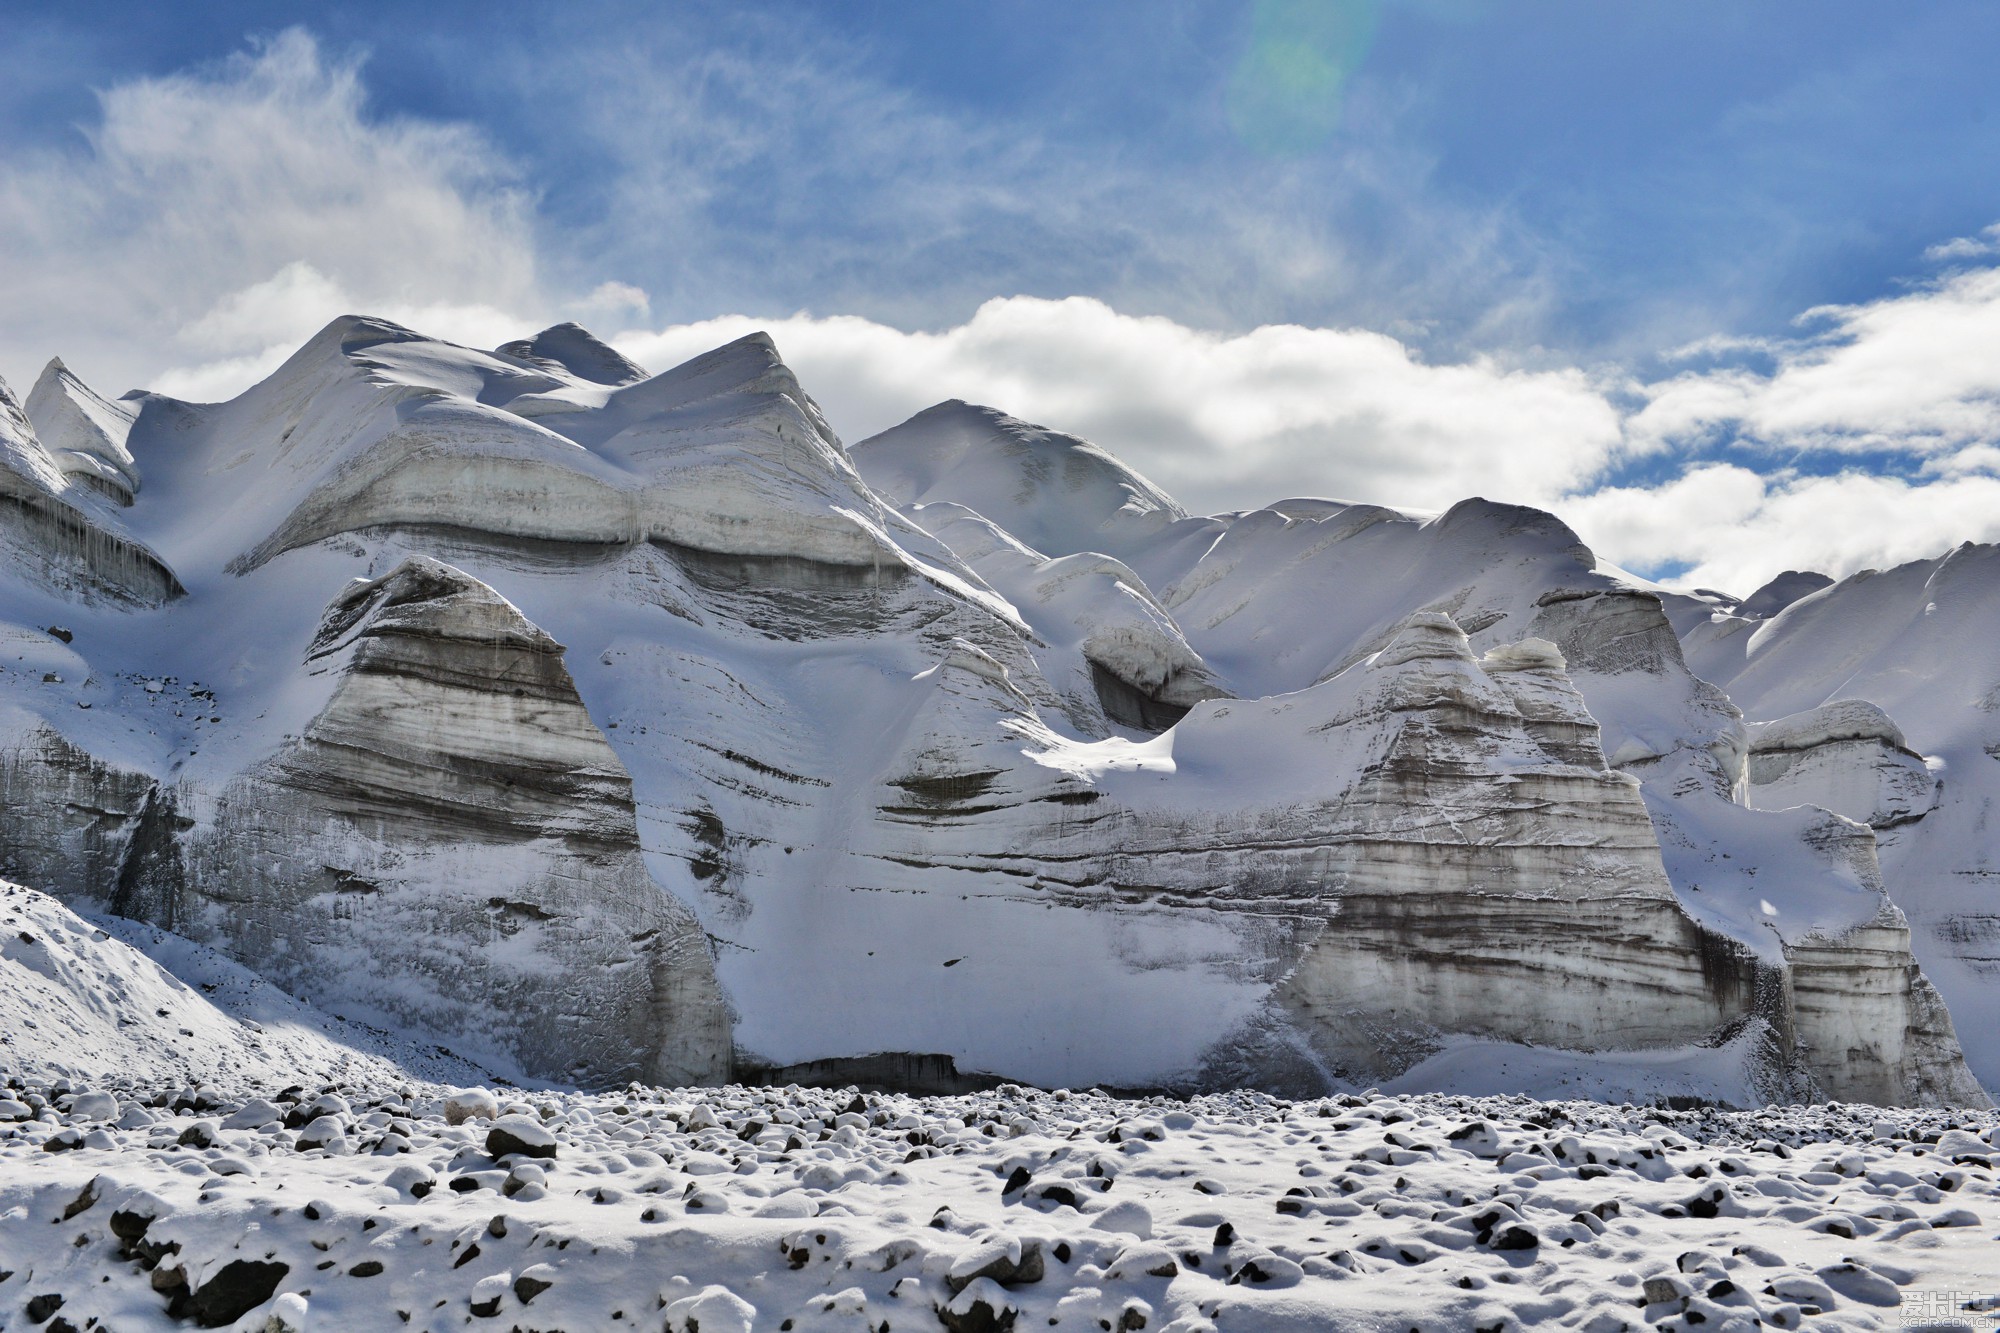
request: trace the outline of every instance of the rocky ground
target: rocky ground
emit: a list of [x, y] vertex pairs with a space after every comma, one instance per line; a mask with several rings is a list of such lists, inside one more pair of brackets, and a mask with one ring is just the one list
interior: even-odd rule
[[56, 1084], [13, 1087], [0, 1101], [0, 1328], [68, 1333], [197, 1325], [252, 1330], [820, 1330], [1130, 1330], [1481, 1329], [1994, 1328], [2000, 1320], [2000, 1116], [1836, 1105], [1737, 1112], [1445, 1097], [1342, 1097], [1294, 1104], [1242, 1093], [1183, 1102], [1016, 1089], [945, 1099], [784, 1088], [656, 1089], [590, 1094], [400, 1087], [293, 1088], [269, 1097]]

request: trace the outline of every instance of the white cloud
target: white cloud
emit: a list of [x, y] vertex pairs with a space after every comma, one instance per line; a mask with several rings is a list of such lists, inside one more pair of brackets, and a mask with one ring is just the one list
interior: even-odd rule
[[1789, 450], [1938, 454], [2000, 436], [2000, 267], [1967, 269], [1916, 291], [1860, 305], [1820, 308], [1805, 317], [1823, 322], [1824, 332], [1787, 347], [1775, 346], [1779, 364], [1770, 375], [1731, 369], [1686, 374], [1650, 387], [1649, 400], [1629, 424], [1636, 443], [1656, 449], [1706, 433], [1727, 432], [1748, 443]]
[[[1814, 333], [1791, 342], [1715, 340], [1712, 352], [1755, 350], [1774, 364], [1768, 373], [1725, 367], [1642, 386], [1601, 384], [1576, 371], [1512, 371], [1484, 361], [1434, 366], [1380, 333], [1274, 326], [1235, 336], [1200, 332], [1164, 319], [1125, 316], [1096, 301], [1015, 298], [989, 302], [966, 324], [937, 333], [907, 333], [862, 319], [801, 316], [763, 323], [737, 317], [624, 336], [623, 350], [659, 368], [758, 327], [767, 327], [850, 440], [890, 424], [944, 396], [971, 398], [1098, 441], [1129, 460], [1192, 508], [1218, 510], [1306, 492], [1431, 508], [1476, 493], [1555, 509], [1605, 558], [1638, 570], [1687, 567], [1675, 584], [1749, 591], [1785, 568], [1813, 567], [1837, 576], [1935, 555], [1962, 540], [2000, 541], [2000, 268], [1978, 268], [1872, 303], [1807, 312]], [[1645, 456], [1665, 478], [1655, 485], [1602, 487], [1605, 467]], [[1908, 457], [1907, 477], [1866, 470], [1857, 455], [1871, 449]], [[1617, 393], [1634, 390], [1643, 405], [1621, 419]], [[1813, 460], [1849, 463], [1831, 475]]]
[[988, 301], [967, 323], [938, 333], [906, 332], [859, 318], [798, 316], [764, 323], [736, 317], [619, 337], [621, 350], [657, 370], [757, 327], [766, 328], [845, 437], [857, 440], [947, 397], [978, 401], [1093, 440], [1116, 452], [1194, 509], [1257, 505], [1286, 495], [1321, 494], [1439, 507], [1476, 492], [1500, 499], [1547, 503], [1597, 473], [1619, 442], [1618, 413], [1582, 371], [1511, 371], [1484, 360], [1432, 366], [1390, 337], [1365, 331], [1268, 326], [1232, 336], [1199, 331], [1164, 318], [1124, 316], [1097, 300], [1013, 298]]
[[1976, 474], [1915, 483], [1889, 476], [1856, 472], [1810, 477], [1761, 475], [1736, 465], [1700, 465], [1665, 485], [1650, 488], [1607, 489], [1568, 500], [1558, 509], [1598, 553], [1628, 567], [1690, 562], [1676, 586], [1717, 588], [1744, 596], [1784, 569], [1815, 569], [1836, 577], [1935, 556], [1961, 541], [2000, 541], [2000, 475]]
[[[1711, 456], [1720, 444], [1735, 462], [1683, 462], [1678, 473], [1653, 486], [1596, 490], [1567, 499], [1557, 507], [1603, 555], [1629, 567], [1691, 566], [1676, 583], [1746, 592], [1785, 568], [1815, 568], [1836, 576], [1935, 555], [1962, 540], [2000, 540], [2000, 266], [1968, 266], [1929, 285], [1867, 303], [1810, 310], [1799, 321], [1812, 332], [1791, 343], [1761, 342], [1753, 348], [1775, 362], [1768, 374], [1729, 367], [1677, 376], [1642, 390], [1646, 403], [1626, 422], [1631, 452], [1692, 460]], [[2000, 249], [1965, 238], [1931, 250], [1931, 257], [1974, 258]], [[1863, 465], [1870, 453], [1903, 457], [1908, 477]], [[2000, 242], [2000, 225], [1980, 234]], [[1826, 476], [1826, 462], [1849, 464]]]
[[1975, 236], [1961, 237], [1929, 247], [1923, 254], [1926, 259], [1935, 262], [1947, 262], [1980, 258], [2000, 253], [2000, 223], [1985, 228]]
[[444, 331], [477, 327], [463, 312], [502, 309], [539, 313], [549, 305], [538, 288], [529, 201], [512, 183], [505, 162], [477, 135], [459, 126], [370, 117], [356, 64], [326, 60], [310, 36], [296, 30], [200, 71], [123, 83], [100, 95], [101, 117], [76, 150], [0, 153], [0, 253], [7, 255], [7, 320], [0, 334], [0, 373], [26, 380], [54, 353], [110, 393], [145, 383], [205, 386], [205, 396], [242, 387], [258, 368], [346, 308], [412, 312]]

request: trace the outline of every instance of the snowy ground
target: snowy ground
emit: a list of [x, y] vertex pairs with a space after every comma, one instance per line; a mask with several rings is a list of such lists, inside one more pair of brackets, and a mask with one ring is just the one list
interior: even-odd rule
[[12, 1090], [0, 1116], [0, 1329], [137, 1330], [176, 1324], [263, 1329], [778, 1330], [1183, 1330], [1627, 1328], [1994, 1328], [2000, 1321], [2000, 1115], [1839, 1107], [1680, 1112], [1578, 1102], [1388, 1096], [1291, 1103], [1240, 1093], [1181, 1103], [1011, 1089], [952, 1099], [760, 1088], [471, 1094], [448, 1106], [437, 1087], [301, 1089], [268, 1100], [79, 1090], [60, 1083]]

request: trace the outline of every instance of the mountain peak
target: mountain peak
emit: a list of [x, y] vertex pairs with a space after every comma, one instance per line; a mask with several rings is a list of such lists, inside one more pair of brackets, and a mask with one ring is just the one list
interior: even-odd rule
[[546, 328], [530, 338], [507, 343], [495, 349], [497, 355], [547, 368], [553, 366], [589, 382], [614, 387], [635, 383], [647, 379], [649, 373], [575, 322], [565, 321]]
[[1164, 522], [1188, 516], [1164, 491], [1106, 450], [1085, 439], [1028, 422], [991, 407], [950, 398], [851, 448], [857, 467], [875, 490], [899, 504], [955, 503], [977, 511], [1045, 555], [1062, 556], [1089, 550], [1123, 557], [1130, 542]]

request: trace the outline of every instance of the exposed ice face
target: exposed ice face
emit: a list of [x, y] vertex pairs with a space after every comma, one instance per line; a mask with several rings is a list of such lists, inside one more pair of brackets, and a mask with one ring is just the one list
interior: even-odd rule
[[[1655, 589], [1604, 566], [1551, 515], [1473, 499], [1434, 517], [1315, 499], [1196, 519], [1093, 445], [957, 403], [848, 452], [765, 336], [754, 335], [649, 379], [579, 329], [556, 328], [488, 354], [375, 320], [343, 318], [230, 404], [129, 398], [135, 503], [86, 502], [172, 559], [189, 593], [157, 613], [78, 602], [85, 585], [0, 581], [0, 860], [39, 885], [200, 937], [337, 1011], [448, 1036], [455, 1047], [557, 1079], [705, 1080], [741, 1068], [822, 1078], [865, 1065], [939, 1083], [988, 1074], [1044, 1083], [1319, 1088], [1415, 1073], [1465, 1039], [1648, 1059], [1737, 1033], [1736, 1059], [1764, 1096], [1824, 1091], [1902, 1101], [1978, 1101], [1942, 1005], [1911, 961], [1866, 828], [1821, 810], [1765, 812], [1743, 804], [1761, 774], [1740, 711], [1690, 668]], [[72, 482], [23, 424], [19, 483], [46, 498]], [[57, 376], [57, 408], [104, 402]]]
[[331, 606], [306, 658], [310, 668], [338, 673], [330, 699], [297, 739], [214, 794], [187, 792], [183, 805], [208, 807], [188, 838], [179, 883], [167, 888], [173, 923], [186, 933], [227, 941], [230, 953], [324, 1007], [378, 1014], [387, 1025], [445, 1033], [466, 1048], [542, 1076], [588, 1083], [713, 1081], [729, 1072], [728, 1026], [702, 934], [690, 913], [651, 882], [641, 858], [629, 777], [578, 698], [558, 644], [484, 584], [441, 562], [413, 556], [384, 577], [352, 587]]
[[1922, 819], [1937, 806], [1943, 787], [1923, 758], [1908, 748], [1901, 732], [1883, 711], [1865, 700], [1841, 700], [1752, 728], [1746, 794], [1749, 805], [1764, 810], [1809, 804], [1819, 806], [1882, 830]]

